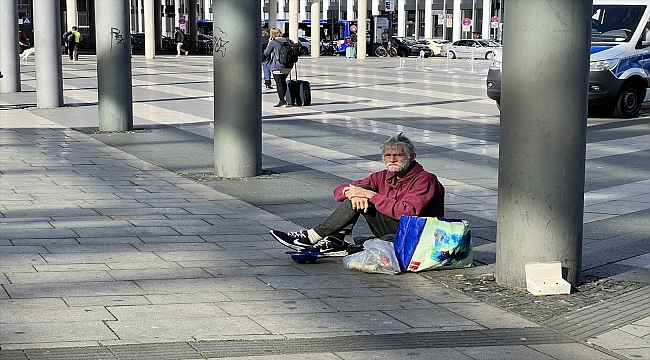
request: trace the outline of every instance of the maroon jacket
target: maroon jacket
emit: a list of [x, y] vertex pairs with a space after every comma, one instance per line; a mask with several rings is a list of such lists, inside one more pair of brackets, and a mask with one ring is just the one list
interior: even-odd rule
[[[377, 193], [369, 200], [379, 212], [397, 220], [403, 215], [429, 217], [444, 217], [444, 201], [445, 189], [434, 174], [428, 172], [414, 160], [409, 171], [403, 178], [397, 180], [394, 174], [386, 170], [373, 173], [365, 179], [355, 181], [351, 185], [367, 185]], [[336, 187], [334, 191], [334, 197], [336, 201], [342, 201], [346, 198], [342, 190], [351, 184], [345, 183]]]

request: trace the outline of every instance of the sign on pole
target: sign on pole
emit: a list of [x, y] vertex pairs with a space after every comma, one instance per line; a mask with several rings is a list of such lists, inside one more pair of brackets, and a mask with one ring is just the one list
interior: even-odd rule
[[385, 11], [391, 12], [395, 11], [395, 2], [398, 0], [388, 0], [386, 1], [385, 2]]

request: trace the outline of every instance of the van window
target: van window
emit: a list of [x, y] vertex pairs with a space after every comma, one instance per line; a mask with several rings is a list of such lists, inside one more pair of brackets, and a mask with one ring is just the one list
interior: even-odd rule
[[632, 36], [640, 21], [646, 7], [645, 5], [594, 5], [592, 19], [592, 43], [605, 42], [628, 42]]

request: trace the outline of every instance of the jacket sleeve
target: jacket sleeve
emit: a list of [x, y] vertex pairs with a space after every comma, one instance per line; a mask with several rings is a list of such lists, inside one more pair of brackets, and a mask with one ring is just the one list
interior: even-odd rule
[[340, 202], [346, 199], [345, 195], [343, 193], [343, 189], [351, 185], [365, 185], [369, 187], [375, 191], [380, 191], [377, 183], [376, 174], [371, 174], [371, 175], [361, 180], [359, 180], [349, 183], [344, 183], [337, 186], [333, 191], [334, 197], [337, 202]]
[[269, 42], [266, 48], [263, 53], [264, 57], [270, 57], [270, 55], [273, 51], [276, 46], [277, 41], [269, 41]]
[[402, 215], [413, 216], [418, 216], [427, 208], [436, 194], [438, 180], [433, 174], [427, 173], [420, 176], [414, 181], [410, 185], [408, 189], [404, 189], [404, 194], [401, 198], [397, 200], [379, 193], [373, 196], [370, 201], [378, 211], [394, 219], [399, 220]]

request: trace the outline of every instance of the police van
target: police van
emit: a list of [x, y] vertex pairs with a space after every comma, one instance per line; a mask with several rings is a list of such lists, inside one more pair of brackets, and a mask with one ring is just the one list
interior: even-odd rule
[[[589, 83], [589, 106], [603, 108], [615, 117], [628, 118], [637, 116], [644, 101], [650, 101], [650, 2], [646, 0], [595, 0], [593, 2]], [[497, 54], [491, 63], [487, 79], [487, 95], [499, 104], [501, 83], [501, 54]]]

